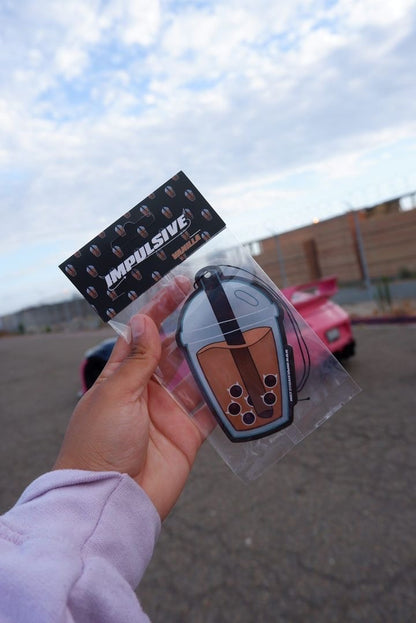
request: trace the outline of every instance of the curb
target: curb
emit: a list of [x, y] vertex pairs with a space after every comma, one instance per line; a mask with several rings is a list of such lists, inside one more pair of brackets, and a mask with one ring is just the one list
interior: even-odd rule
[[351, 318], [351, 322], [353, 325], [360, 324], [409, 324], [416, 323], [416, 316], [384, 316], [382, 317], [357, 317]]

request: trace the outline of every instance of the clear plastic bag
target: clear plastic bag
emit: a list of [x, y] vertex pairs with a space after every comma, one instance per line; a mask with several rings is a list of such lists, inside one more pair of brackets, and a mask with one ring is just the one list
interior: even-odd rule
[[358, 386], [305, 321], [227, 228], [155, 283], [145, 294], [133, 301], [108, 322], [115, 330], [129, 341], [129, 321], [134, 314], [152, 309], [152, 313], [164, 318], [159, 326], [163, 343], [162, 358], [154, 376], [194, 421], [232, 471], [244, 480], [254, 480], [360, 391]]

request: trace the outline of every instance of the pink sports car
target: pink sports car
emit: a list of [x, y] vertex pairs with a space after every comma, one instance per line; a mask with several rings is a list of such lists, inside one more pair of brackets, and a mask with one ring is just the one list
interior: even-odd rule
[[333, 276], [312, 282], [294, 286], [282, 289], [283, 293], [333, 354], [339, 358], [346, 358], [354, 355], [355, 349], [355, 342], [352, 332], [351, 321], [346, 311], [330, 299], [337, 291], [337, 278]]

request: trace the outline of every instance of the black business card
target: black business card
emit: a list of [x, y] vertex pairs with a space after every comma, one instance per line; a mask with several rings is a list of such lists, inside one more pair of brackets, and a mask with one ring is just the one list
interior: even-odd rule
[[59, 266], [66, 275], [104, 321], [108, 321], [157, 282], [174, 267], [179, 264], [224, 228], [225, 224], [185, 174], [181, 171], [118, 219]]

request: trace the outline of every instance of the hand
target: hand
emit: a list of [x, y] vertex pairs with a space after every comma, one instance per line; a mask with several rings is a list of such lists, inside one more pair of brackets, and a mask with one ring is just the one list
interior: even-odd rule
[[[162, 519], [166, 517], [181, 493], [204, 437], [201, 430], [152, 376], [160, 360], [162, 347], [157, 325], [175, 309], [179, 299], [185, 297], [189, 284], [185, 278], [178, 278], [163, 290], [146, 311], [147, 315], [139, 314], [133, 317], [130, 323], [132, 340], [129, 345], [121, 336], [117, 341], [109, 360], [93, 387], [82, 397], [72, 416], [54, 469], [72, 468], [99, 471], [116, 471], [128, 474], [144, 489], [154, 504]], [[190, 408], [196, 407], [200, 397], [191, 383], [189, 394]], [[210, 421], [205, 407], [201, 408], [198, 417]]]

